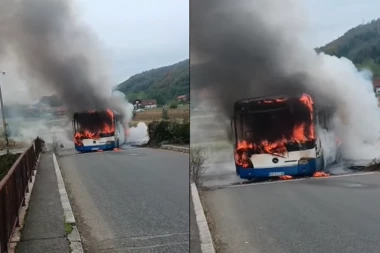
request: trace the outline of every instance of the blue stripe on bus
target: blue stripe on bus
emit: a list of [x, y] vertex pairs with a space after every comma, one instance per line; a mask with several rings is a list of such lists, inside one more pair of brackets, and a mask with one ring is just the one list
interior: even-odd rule
[[244, 179], [261, 178], [267, 178], [271, 177], [269, 173], [274, 173], [279, 172], [284, 174], [282, 175], [297, 176], [308, 176], [313, 174], [317, 171], [323, 170], [322, 165], [322, 161], [323, 157], [321, 156], [314, 159], [309, 160], [309, 163], [304, 165], [297, 165], [281, 167], [255, 168], [257, 169], [248, 168], [244, 168], [240, 166], [236, 166], [239, 173], [240, 178]]

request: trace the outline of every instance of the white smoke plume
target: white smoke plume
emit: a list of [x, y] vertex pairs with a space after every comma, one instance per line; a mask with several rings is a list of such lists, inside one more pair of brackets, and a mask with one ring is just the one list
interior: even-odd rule
[[18, 118], [7, 119], [9, 137], [18, 143], [22, 143], [26, 146], [29, 146], [32, 141], [38, 136], [45, 140], [49, 144], [55, 138], [62, 144], [66, 147], [73, 146], [72, 131], [71, 124], [66, 118], [54, 119], [49, 120], [43, 119], [26, 120], [23, 118], [18, 117]]
[[[238, 0], [234, 1], [222, 0], [192, 0], [190, 4], [191, 38], [191, 62], [196, 64], [191, 66], [192, 82], [191, 89], [207, 88], [213, 91], [221, 113], [230, 118], [234, 102], [240, 99], [251, 97], [281, 94], [289, 95], [306, 92], [312, 95], [316, 103], [321, 106], [330, 106], [336, 109], [335, 120], [329, 137], [325, 136], [325, 142], [330, 141], [336, 133], [342, 141], [343, 158], [351, 160], [369, 160], [380, 155], [377, 145], [380, 129], [380, 113], [368, 71], [359, 72], [349, 60], [316, 53], [310, 46], [305, 43], [308, 29], [308, 20], [301, 0]], [[325, 144], [325, 154], [332, 154], [336, 150], [329, 149], [329, 145]]]
[[139, 122], [136, 127], [129, 127], [129, 124], [132, 120], [133, 111], [134, 107], [131, 103], [128, 102], [125, 95], [121, 91], [114, 90], [112, 93], [113, 97], [119, 101], [119, 103], [123, 105], [121, 108], [123, 111], [123, 115], [128, 115], [130, 116], [124, 119], [124, 123], [123, 121], [121, 126], [124, 130], [120, 138], [121, 139], [121, 143], [126, 144], [142, 145], [147, 143], [149, 141], [148, 128], [145, 122]]
[[129, 130], [127, 139], [126, 143], [128, 144], [139, 145], [143, 145], [149, 142], [148, 128], [147, 125], [143, 122], [139, 122], [136, 127], [131, 127]]

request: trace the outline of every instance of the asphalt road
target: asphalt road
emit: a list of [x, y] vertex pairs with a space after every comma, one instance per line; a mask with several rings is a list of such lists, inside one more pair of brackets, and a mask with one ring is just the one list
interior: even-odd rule
[[362, 175], [313, 179], [298, 181], [285, 181], [277, 183], [256, 184], [224, 188], [212, 191], [204, 192], [206, 205], [214, 224], [213, 234], [216, 235], [219, 253], [331, 253], [379, 253], [380, 225], [380, 172], [369, 175]]
[[146, 149], [128, 149], [124, 151], [69, 155], [59, 158], [59, 162], [77, 221], [80, 233], [84, 241], [85, 252], [127, 252], [140, 253], [161, 252], [176, 253], [189, 252], [189, 155], [187, 154], [164, 150]]

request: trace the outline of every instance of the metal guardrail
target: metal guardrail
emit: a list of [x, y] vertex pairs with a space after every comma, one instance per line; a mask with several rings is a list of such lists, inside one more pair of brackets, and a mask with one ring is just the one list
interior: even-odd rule
[[38, 158], [42, 150], [43, 141], [38, 136], [33, 142], [31, 146], [20, 155], [7, 174], [0, 182], [0, 253], [8, 253], [10, 238], [16, 226], [19, 226], [19, 208], [25, 205], [25, 193], [29, 192], [28, 186], [28, 182], [32, 180], [33, 171], [36, 169]]

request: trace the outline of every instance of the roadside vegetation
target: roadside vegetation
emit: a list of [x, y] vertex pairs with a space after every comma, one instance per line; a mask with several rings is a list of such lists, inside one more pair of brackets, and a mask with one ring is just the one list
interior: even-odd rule
[[207, 156], [205, 151], [204, 151], [203, 147], [199, 146], [194, 146], [190, 148], [190, 173], [191, 181], [195, 183], [198, 187], [202, 185], [203, 181], [202, 178], [207, 170], [208, 168], [205, 164], [207, 160]]
[[189, 61], [188, 59], [172, 65], [146, 71], [135, 75], [117, 86], [117, 89], [122, 92], [127, 96], [128, 101], [133, 101], [136, 99], [156, 99], [159, 106], [168, 105], [179, 96], [184, 95], [189, 95], [189, 91], [190, 87], [189, 82]]
[[148, 146], [159, 146], [163, 144], [190, 144], [190, 122], [187, 118], [181, 122], [177, 120], [162, 120], [158, 121], [154, 120], [148, 124], [148, 131], [149, 139]]
[[[8, 145], [10, 149], [15, 149], [24, 148], [30, 145], [24, 142], [20, 142], [15, 140], [11, 138], [8, 138]], [[0, 151], [3, 150], [5, 150], [6, 146], [6, 142], [4, 136], [4, 130], [1, 126], [0, 129]]]
[[190, 120], [189, 105], [181, 105], [176, 108], [170, 108], [169, 106], [165, 106], [160, 108], [147, 109], [142, 112], [136, 112], [130, 127], [136, 126], [139, 122], [143, 122], [147, 124], [148, 128], [149, 142], [146, 144], [149, 146], [155, 146], [157, 147], [163, 144], [190, 144]]
[[73, 229], [73, 225], [69, 223], [65, 222], [64, 224], [66, 235], [70, 235], [72, 233]]
[[[9, 149], [17, 149], [24, 148], [28, 146], [26, 143], [22, 142], [18, 142], [10, 138], [9, 140], [8, 138], [9, 145]], [[0, 151], [3, 150], [5, 150], [6, 146], [6, 143], [4, 139], [2, 138], [0, 138]]]
[[20, 153], [16, 154], [11, 153], [9, 154], [0, 155], [0, 182], [8, 172], [19, 157], [21, 155]]
[[371, 163], [366, 166], [361, 167], [357, 168], [356, 169], [356, 170], [369, 171], [380, 171], [380, 159], [378, 158], [376, 158], [372, 160]]
[[57, 155], [60, 149], [64, 148], [64, 146], [62, 142], [55, 136], [53, 136], [51, 142], [44, 146], [44, 152], [48, 151], [48, 152], [50, 151]]
[[188, 105], [179, 105], [179, 106], [175, 108], [171, 108], [167, 106], [156, 108], [148, 109], [144, 109], [144, 111], [140, 112], [135, 112], [134, 119], [133, 117], [132, 125], [136, 125], [140, 122], [144, 122], [148, 124], [153, 121], [166, 120], [170, 119], [175, 120], [182, 121], [190, 118], [190, 114], [189, 107]]

